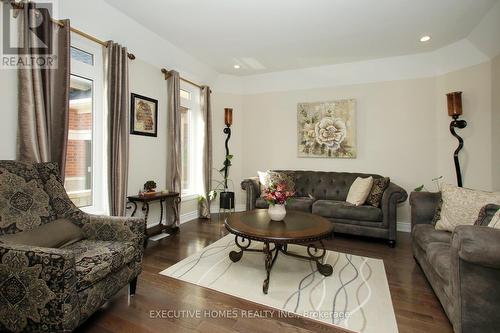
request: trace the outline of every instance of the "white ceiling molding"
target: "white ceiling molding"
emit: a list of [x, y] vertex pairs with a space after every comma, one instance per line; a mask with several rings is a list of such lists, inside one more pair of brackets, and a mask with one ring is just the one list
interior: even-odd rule
[[[220, 73], [239, 76], [252, 75], [304, 68], [315, 67], [431, 52], [467, 37], [499, 0], [329, 0], [259, 0], [245, 1], [223, 0], [202, 1], [198, 0], [142, 0], [139, 5], [138, 0], [104, 0], [115, 8]], [[234, 70], [233, 58], [240, 60], [241, 69]], [[420, 38], [428, 34], [432, 39], [425, 43], [418, 42]], [[252, 59], [246, 65], [244, 59]]]
[[465, 39], [431, 52], [413, 55], [393, 57], [364, 61], [300, 69], [246, 76], [237, 76], [221, 74], [212, 85], [212, 89], [217, 92], [240, 94], [254, 94], [283, 91], [309, 89], [338, 86], [389, 81], [423, 78], [437, 76], [488, 61], [488, 57], [477, 49], [470, 41]]
[[[208, 82], [218, 75], [216, 71], [161, 36], [145, 27], [142, 23], [135, 20], [126, 15], [121, 11], [102, 0], [88, 0], [84, 1], [58, 1], [60, 18], [70, 18], [71, 25], [103, 40], [113, 40], [127, 47], [139, 59], [160, 68], [165, 67], [179, 71], [183, 77], [198, 82]], [[157, 75], [162, 75], [160, 71]]]
[[500, 2], [497, 2], [493, 8], [488, 12], [480, 23], [473, 30], [468, 37], [468, 38], [474, 45], [491, 59], [500, 54]]

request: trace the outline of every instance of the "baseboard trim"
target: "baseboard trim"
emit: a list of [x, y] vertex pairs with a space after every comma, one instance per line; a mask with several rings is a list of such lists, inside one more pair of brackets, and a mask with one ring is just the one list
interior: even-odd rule
[[198, 211], [193, 211], [191, 212], [190, 212], [183, 214], [180, 215], [180, 224], [181, 224], [194, 220], [198, 218]]
[[[198, 213], [197, 211], [193, 211], [183, 214], [181, 214], [180, 219], [180, 224], [181, 224], [194, 220], [198, 218]], [[404, 232], [411, 232], [411, 224], [412, 223], [400, 221], [402, 222], [397, 222], [397, 231]], [[235, 211], [237, 212], [241, 212], [246, 210], [246, 206], [243, 204], [239, 204], [235, 205]], [[218, 205], [212, 205], [211, 208], [211, 212], [214, 213], [218, 213], [219, 209]]]
[[[246, 211], [246, 205], [244, 204], [236, 204], [235, 207], [235, 212], [241, 212]], [[211, 212], [214, 213], [218, 213], [219, 211], [219, 205], [217, 204], [212, 204], [211, 207]]]
[[411, 232], [411, 223], [407, 222], [397, 222], [397, 231], [404, 232]]

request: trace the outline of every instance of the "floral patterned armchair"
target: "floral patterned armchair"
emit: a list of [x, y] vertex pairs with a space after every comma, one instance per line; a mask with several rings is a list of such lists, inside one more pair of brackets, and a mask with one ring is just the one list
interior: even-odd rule
[[[53, 163], [32, 164], [14, 161], [0, 161], [0, 332], [40, 331], [49, 332], [71, 331], [84, 321], [101, 306], [128, 283], [131, 296], [135, 293], [137, 277], [141, 271], [141, 266], [145, 233], [145, 220], [140, 218], [125, 218], [89, 215], [78, 209], [67, 196], [60, 178], [57, 165]], [[67, 219], [80, 228], [83, 239], [66, 247], [58, 248], [38, 247], [2, 242], [2, 237], [34, 230], [59, 219]]]

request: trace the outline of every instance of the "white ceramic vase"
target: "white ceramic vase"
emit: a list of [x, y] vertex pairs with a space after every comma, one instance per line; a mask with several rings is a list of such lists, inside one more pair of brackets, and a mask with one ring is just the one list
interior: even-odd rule
[[274, 205], [270, 205], [268, 209], [268, 213], [271, 220], [276, 221], [281, 221], [285, 218], [286, 214], [285, 204], [276, 204]]

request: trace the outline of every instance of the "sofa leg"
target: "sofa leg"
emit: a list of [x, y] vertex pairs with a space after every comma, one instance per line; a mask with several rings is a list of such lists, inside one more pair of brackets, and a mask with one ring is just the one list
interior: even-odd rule
[[394, 240], [390, 240], [389, 239], [388, 244], [390, 248], [394, 248], [396, 244], [396, 241]]
[[136, 291], [137, 279], [137, 277], [135, 278], [131, 281], [129, 283], [129, 296], [134, 296]]

